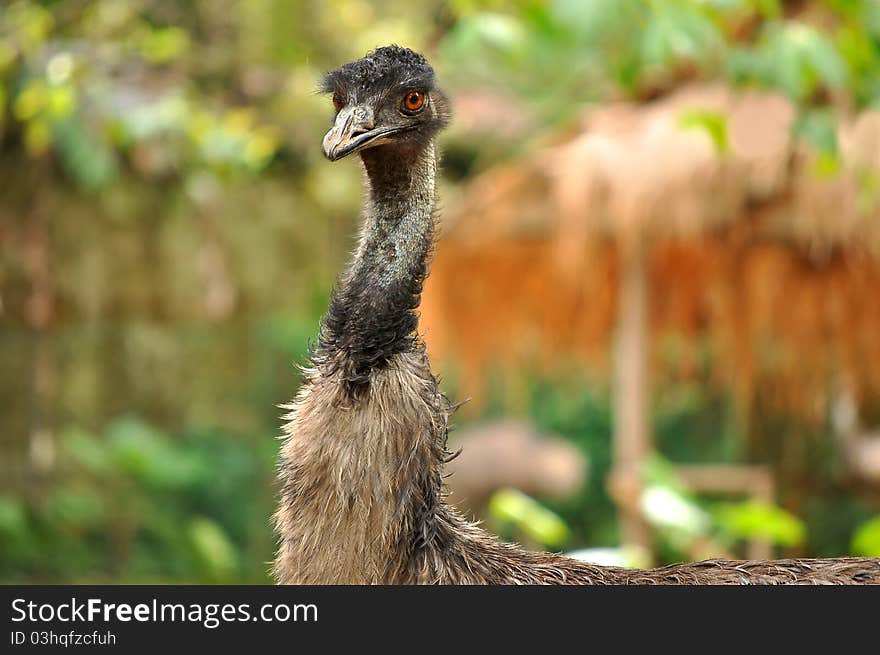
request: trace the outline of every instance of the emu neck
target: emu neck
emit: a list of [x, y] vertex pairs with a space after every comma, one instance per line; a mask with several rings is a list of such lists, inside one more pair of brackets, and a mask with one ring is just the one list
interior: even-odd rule
[[387, 289], [397, 284], [405, 285], [415, 294], [420, 294], [426, 270], [426, 259], [433, 241], [436, 161], [432, 143], [412, 153], [384, 152], [382, 148], [364, 151], [362, 157], [367, 177], [368, 201], [361, 241], [351, 269], [353, 286], [361, 282], [375, 289]]
[[427, 271], [427, 260], [433, 242], [436, 162], [433, 143], [417, 149], [407, 150], [382, 146], [364, 151], [361, 156], [366, 173], [368, 197], [360, 240], [353, 260], [332, 298], [322, 326], [320, 349], [334, 370], [343, 369], [343, 378], [353, 395], [367, 386], [372, 372], [385, 366], [393, 355], [409, 350], [413, 347], [417, 325], [415, 310], [419, 304], [422, 287]]

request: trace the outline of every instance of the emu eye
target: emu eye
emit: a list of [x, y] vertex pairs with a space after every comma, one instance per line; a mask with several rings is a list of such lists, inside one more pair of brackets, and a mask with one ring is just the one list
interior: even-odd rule
[[332, 100], [335, 111], [338, 112], [341, 110], [344, 105], [342, 98], [338, 95], [334, 94]]
[[411, 91], [404, 96], [403, 103], [403, 109], [407, 112], [417, 112], [424, 106], [425, 98], [425, 94], [415, 91]]

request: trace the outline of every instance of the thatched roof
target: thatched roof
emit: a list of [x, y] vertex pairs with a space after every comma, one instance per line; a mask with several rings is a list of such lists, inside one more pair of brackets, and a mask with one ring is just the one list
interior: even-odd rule
[[867, 112], [851, 119], [841, 118], [838, 125], [839, 167], [835, 173], [822, 172], [820, 155], [793, 136], [796, 111], [783, 96], [757, 91], [737, 92], [720, 85], [690, 87], [650, 105], [612, 104], [587, 112], [577, 135], [556, 146], [544, 149], [525, 159], [490, 171], [473, 184], [457, 214], [471, 225], [457, 225], [461, 220], [451, 219], [455, 229], [472, 229], [486, 239], [505, 234], [552, 230], [561, 232], [565, 243], [597, 232], [617, 236], [639, 230], [650, 237], [691, 236], [726, 226], [741, 218], [747, 209], [760, 205], [770, 210], [764, 218], [768, 231], [812, 245], [860, 247], [880, 257], [880, 112]]
[[[790, 103], [779, 95], [754, 91], [736, 92], [722, 86], [699, 86], [646, 105], [615, 104], [588, 111], [578, 131], [539, 151], [481, 174], [443, 214], [447, 232], [438, 247], [423, 301], [423, 323], [429, 348], [438, 360], [453, 359], [462, 394], [485, 398], [485, 377], [499, 365], [508, 371], [525, 366], [566, 367], [607, 375], [617, 308], [620, 239], [638, 233], [651, 241], [648, 264], [653, 380], [660, 381], [708, 374], [749, 403], [760, 394], [760, 401], [819, 422], [826, 416], [829, 379], [840, 373], [852, 380], [862, 404], [880, 405], [880, 111], [838, 120], [839, 162], [833, 175], [819, 154], [792, 135], [796, 114]], [[699, 122], [704, 119], [723, 123], [726, 134], [714, 135]]]

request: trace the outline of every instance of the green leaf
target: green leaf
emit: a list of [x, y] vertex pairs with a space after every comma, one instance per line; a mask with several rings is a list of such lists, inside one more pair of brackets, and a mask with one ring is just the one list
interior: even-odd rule
[[113, 153], [101, 139], [94, 135], [82, 120], [74, 115], [66, 119], [53, 123], [52, 130], [61, 162], [68, 175], [81, 187], [88, 190], [96, 190], [106, 186], [115, 178], [117, 171], [116, 161]]
[[694, 3], [683, 3], [663, 2], [653, 4], [649, 19], [640, 39], [642, 57], [646, 67], [668, 66], [680, 61], [691, 61], [703, 63], [715, 53], [720, 52], [723, 46], [723, 39], [721, 34], [713, 23]]
[[0, 40], [0, 74], [4, 73], [11, 67], [17, 56], [17, 52], [10, 44], [3, 40]]
[[856, 531], [852, 539], [852, 554], [857, 555], [871, 557], [880, 557], [880, 515], [860, 525]]
[[10, 4], [0, 12], [0, 26], [5, 27], [10, 33], [14, 35], [21, 48], [28, 53], [35, 51], [47, 40], [54, 26], [55, 21], [51, 12], [34, 2], [27, 2], [20, 0]]
[[836, 154], [838, 149], [837, 134], [837, 123], [832, 113], [824, 109], [816, 109], [805, 113], [800, 117], [794, 129], [797, 136], [803, 139], [823, 153]]
[[105, 476], [113, 473], [114, 469], [112, 458], [106, 443], [86, 431], [74, 428], [63, 435], [62, 442], [65, 449], [72, 459], [91, 473], [100, 476]]
[[491, 515], [502, 521], [512, 523], [527, 534], [541, 543], [550, 546], [560, 546], [565, 543], [569, 536], [569, 530], [563, 519], [527, 495], [515, 489], [505, 488], [497, 491], [493, 494], [489, 502], [489, 511]]
[[16, 119], [20, 121], [28, 121], [33, 119], [39, 115], [43, 110], [48, 100], [48, 88], [44, 81], [39, 79], [29, 81], [16, 96], [12, 106], [12, 112]]
[[672, 531], [677, 539], [692, 538], [708, 534], [711, 524], [709, 517], [699, 505], [686, 495], [678, 492], [670, 487], [659, 485], [650, 485], [644, 492], [641, 498], [640, 505], [647, 520], [653, 525], [659, 528]]
[[189, 50], [191, 42], [189, 35], [185, 30], [177, 27], [168, 27], [149, 31], [144, 35], [140, 45], [141, 54], [148, 62], [159, 64], [169, 63], [180, 58]]
[[782, 546], [794, 546], [803, 543], [806, 536], [806, 525], [797, 517], [778, 506], [758, 501], [747, 501], [740, 503], [724, 503], [715, 507], [714, 514], [719, 527], [731, 537], [735, 539], [764, 539]]
[[679, 125], [685, 129], [703, 129], [711, 139], [716, 151], [720, 154], [726, 153], [729, 147], [727, 120], [723, 114], [714, 111], [693, 109], [683, 112], [679, 119]]
[[795, 134], [814, 147], [817, 152], [817, 157], [814, 163], [814, 172], [821, 177], [826, 177], [834, 175], [839, 171], [840, 165], [837, 136], [837, 123], [832, 113], [825, 109], [817, 109], [806, 112], [799, 120], [795, 126]]
[[782, 15], [782, 9], [780, 5], [780, 0], [751, 0], [751, 3], [759, 14], [766, 18], [777, 18]]
[[135, 419], [119, 419], [108, 428], [108, 440], [118, 467], [147, 484], [160, 488], [174, 489], [187, 487], [202, 481], [207, 474], [206, 463], [195, 454], [187, 451], [179, 444], [174, 443], [167, 435]]
[[208, 577], [215, 579], [222, 579], [229, 578], [236, 570], [238, 566], [238, 555], [235, 547], [222, 527], [213, 520], [203, 517], [199, 517], [190, 522], [188, 530], [189, 539], [198, 560]]
[[27, 516], [24, 505], [20, 500], [7, 496], [0, 496], [0, 534], [11, 536], [21, 534], [26, 530], [27, 524]]
[[94, 492], [87, 489], [74, 489], [62, 487], [56, 491], [47, 504], [46, 515], [53, 525], [71, 528], [86, 528], [99, 526], [105, 519], [105, 505], [103, 497]]
[[50, 88], [47, 100], [47, 113], [50, 118], [55, 119], [61, 119], [70, 115], [75, 108], [77, 102], [75, 89], [69, 85], [60, 85]]

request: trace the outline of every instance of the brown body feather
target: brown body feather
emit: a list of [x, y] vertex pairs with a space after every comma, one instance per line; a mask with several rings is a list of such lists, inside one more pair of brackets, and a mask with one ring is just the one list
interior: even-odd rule
[[811, 559], [764, 561], [713, 560], [645, 570], [633, 570], [593, 565], [555, 554], [532, 552], [503, 542], [468, 521], [441, 499], [440, 474], [444, 462], [448, 404], [430, 373], [423, 347], [414, 352], [400, 355], [372, 380], [368, 393], [356, 403], [346, 399], [342, 385], [313, 371], [292, 406], [281, 460], [282, 502], [276, 517], [281, 541], [274, 572], [278, 583], [315, 584], [837, 584], [880, 583], [880, 560], [865, 558]]
[[434, 135], [448, 117], [442, 92], [433, 87], [433, 72], [420, 55], [392, 46], [327, 75], [328, 91], [362, 93], [377, 70], [384, 85], [365, 97], [355, 97], [351, 102], [385, 102], [390, 90], [404, 88], [394, 80], [419, 79], [432, 96], [427, 113], [398, 143], [361, 151], [368, 179], [369, 200], [365, 226], [355, 258], [333, 297], [304, 383], [289, 410], [279, 466], [281, 497], [274, 521], [280, 541], [272, 573], [279, 583], [326, 584], [880, 584], [880, 559], [853, 558], [762, 561], [709, 561], [645, 570], [633, 570], [593, 565], [555, 554], [533, 552], [501, 541], [465, 519], [444, 501], [443, 477], [450, 406], [431, 371], [424, 345], [415, 333], [417, 307], [434, 232]]

